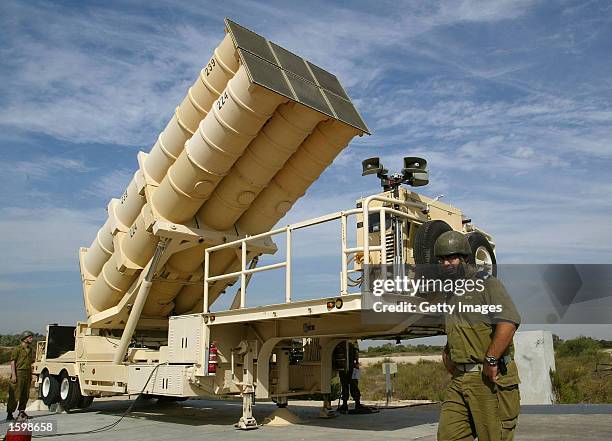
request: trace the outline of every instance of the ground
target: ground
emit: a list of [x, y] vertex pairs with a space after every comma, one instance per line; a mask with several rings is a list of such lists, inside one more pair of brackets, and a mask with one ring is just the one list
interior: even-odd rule
[[[373, 415], [344, 415], [331, 419], [319, 419], [317, 402], [290, 402], [290, 409], [303, 419], [303, 424], [281, 427], [264, 426], [256, 430], [247, 432], [237, 431], [233, 426], [241, 414], [241, 402], [225, 400], [190, 400], [179, 404], [158, 405], [154, 401], [137, 403], [133, 412], [110, 431], [87, 435], [87, 440], [96, 440], [133, 441], [157, 439], [189, 441], [214, 438], [229, 440], [323, 440], [328, 441], [349, 439], [353, 441], [373, 439], [435, 441], [439, 411], [439, 405], [426, 405], [385, 410]], [[612, 405], [556, 405], [552, 406], [523, 406], [515, 440], [520, 441], [574, 441], [580, 439], [587, 439], [595, 441], [609, 441], [612, 437]], [[60, 433], [91, 430], [115, 422], [132, 402], [125, 400], [96, 401], [89, 410], [66, 414], [51, 414], [47, 412], [32, 412], [36, 420], [56, 420]], [[254, 406], [254, 414], [260, 423], [277, 408], [273, 403], [263, 402]], [[75, 437], [61, 436], [55, 439], [75, 439]], [[0, 434], [7, 430], [4, 422]]]
[[442, 355], [386, 355], [388, 356], [360, 357], [359, 362], [363, 367], [367, 367], [380, 362], [384, 362], [407, 363], [414, 364], [421, 360], [435, 361], [440, 362], [442, 361]]

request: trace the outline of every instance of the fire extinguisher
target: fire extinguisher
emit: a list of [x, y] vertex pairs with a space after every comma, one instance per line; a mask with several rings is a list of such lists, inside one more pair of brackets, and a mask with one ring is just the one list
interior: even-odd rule
[[11, 424], [8, 430], [4, 439], [6, 441], [32, 441], [32, 433], [27, 427], [27, 420], [17, 420], [15, 425]]
[[216, 342], [212, 342], [210, 345], [209, 349], [208, 368], [208, 373], [211, 374], [215, 374], [217, 370], [218, 358], [218, 351], [217, 347]]

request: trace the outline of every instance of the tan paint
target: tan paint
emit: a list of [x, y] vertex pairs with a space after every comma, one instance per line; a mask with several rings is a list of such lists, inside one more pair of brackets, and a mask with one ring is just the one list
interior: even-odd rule
[[[198, 78], [190, 88], [183, 101], [166, 127], [159, 136], [145, 163], [145, 172], [156, 182], [160, 182], [169, 168], [184, 148], [185, 143], [192, 135], [200, 122], [206, 115], [214, 102], [238, 68], [238, 57], [230, 36], [226, 35], [207, 64], [202, 70]], [[85, 258], [85, 266], [91, 276], [97, 277], [113, 251], [112, 244], [108, 248], [109, 241], [108, 236], [111, 232], [111, 226], [108, 219], [98, 233]], [[117, 210], [117, 220], [121, 222], [126, 229], [130, 227], [138, 215], [146, 200], [140, 193], [136, 183], [136, 178], [133, 178], [120, 200], [120, 204]]]
[[[361, 131], [252, 82], [248, 72], [238, 59], [235, 43], [229, 35], [223, 40], [179, 106], [149, 155], [139, 154], [139, 167], [121, 200], [113, 200], [109, 206], [109, 220], [100, 231], [90, 248], [81, 252], [85, 303], [88, 317], [108, 311], [119, 304], [125, 309], [127, 294], [133, 296], [140, 282], [139, 274], [151, 259], [158, 239], [154, 231], [156, 223], [169, 221], [179, 226], [198, 229], [205, 228], [233, 235], [262, 233], [278, 222], [355, 135], [362, 135]], [[156, 318], [167, 317], [173, 310], [182, 314], [193, 309], [202, 298], [202, 264], [207, 242], [168, 251], [169, 255], [158, 271], [143, 308], [143, 317]], [[219, 274], [235, 266], [236, 253], [230, 249], [217, 252], [210, 266], [211, 274]], [[212, 291], [211, 300], [215, 299], [229, 283], [219, 281]], [[250, 259], [258, 253], [249, 252]]]

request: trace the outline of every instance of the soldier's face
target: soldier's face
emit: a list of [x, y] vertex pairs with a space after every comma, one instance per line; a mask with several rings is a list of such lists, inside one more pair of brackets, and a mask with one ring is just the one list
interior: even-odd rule
[[446, 256], [440, 258], [440, 262], [445, 269], [448, 268], [448, 269], [453, 268], [457, 268], [461, 262], [461, 256], [456, 254], [452, 255]]
[[445, 256], [439, 259], [439, 261], [442, 267], [443, 274], [450, 277], [455, 276], [459, 273], [459, 268], [463, 261], [460, 255], [455, 254], [453, 255]]
[[33, 337], [31, 336], [26, 337], [23, 341], [27, 344], [26, 345], [32, 344], [30, 343], [33, 341]]

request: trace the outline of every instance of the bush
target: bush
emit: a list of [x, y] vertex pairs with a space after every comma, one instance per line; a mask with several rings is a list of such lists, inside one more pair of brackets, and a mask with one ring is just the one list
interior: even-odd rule
[[439, 354], [443, 351], [443, 346], [435, 346], [419, 344], [420, 345], [398, 345], [390, 343], [386, 343], [380, 346], [371, 346], [365, 351], [360, 351], [360, 356], [373, 356], [409, 354], [415, 354], [419, 355], [430, 354]]
[[565, 341], [559, 341], [555, 348], [557, 355], [562, 357], [571, 356], [578, 356], [595, 355], [599, 353], [603, 347], [602, 343], [589, 337], [582, 336], [577, 338]]
[[8, 364], [10, 360], [11, 355], [13, 348], [0, 347], [0, 364]]
[[603, 343], [587, 337], [580, 337], [575, 339], [564, 341], [559, 341], [556, 347], [556, 371], [550, 373], [554, 392], [558, 403], [568, 404], [583, 403], [597, 404], [602, 403], [612, 403], [612, 371], [606, 369], [612, 365], [612, 359], [609, 354], [601, 351]]
[[[450, 377], [442, 363], [425, 360], [421, 360], [415, 364], [398, 364], [398, 373], [391, 377], [394, 389], [393, 398], [402, 400], [417, 399], [438, 401], [442, 400], [444, 391], [449, 382]], [[359, 385], [364, 400], [380, 401], [386, 400], [386, 385], [385, 376], [382, 372], [382, 363], [377, 363], [363, 370]]]
[[[16, 334], [0, 334], [0, 346], [5, 347], [12, 347], [16, 346], [20, 344], [20, 339], [21, 333]], [[33, 338], [33, 344], [40, 340], [44, 340], [45, 336], [41, 334], [34, 333]]]
[[6, 403], [8, 395], [8, 390], [10, 382], [10, 381], [9, 377], [5, 377], [3, 376], [1, 377], [0, 378], [0, 402], [2, 403]]

